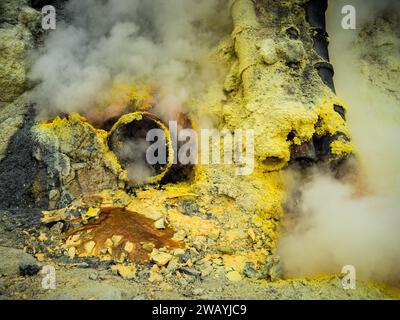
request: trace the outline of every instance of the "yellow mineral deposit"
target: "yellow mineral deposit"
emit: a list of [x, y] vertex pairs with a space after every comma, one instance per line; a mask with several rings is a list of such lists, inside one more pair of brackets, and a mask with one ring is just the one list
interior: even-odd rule
[[[246, 261], [261, 269], [267, 258], [275, 253], [286, 190], [283, 171], [291, 159], [291, 146], [310, 142], [314, 136], [337, 135], [350, 137], [345, 121], [335, 108], [338, 104], [345, 110], [346, 106], [321, 80], [316, 70], [307, 71], [307, 82], [288, 71], [288, 65], [294, 64], [303, 72], [311, 60], [318, 62], [318, 58], [307, 53], [312, 51], [312, 44], [299, 41], [280, 40], [283, 27], [272, 24], [267, 18], [268, 13], [259, 9], [252, 0], [230, 0], [229, 5], [233, 23], [232, 33], [220, 42], [210, 55], [226, 72], [223, 82], [215, 86], [214, 79], [210, 80], [210, 87], [201, 99], [185, 104], [194, 129], [211, 124], [222, 130], [251, 129], [255, 131], [255, 170], [250, 176], [236, 176], [234, 168], [222, 165], [196, 165], [193, 180], [160, 186], [152, 185], [136, 189], [134, 194], [128, 194], [123, 190], [129, 180], [127, 172], [110, 149], [107, 140], [119, 127], [135, 123], [145, 117], [150, 117], [169, 135], [167, 126], [150, 114], [156, 88], [145, 82], [141, 85], [126, 83], [114, 84], [112, 99], [103, 110], [94, 110], [86, 115], [89, 122], [75, 113], [64, 119], [58, 117], [37, 127], [43, 139], [57, 138], [60, 146], [71, 145], [70, 140], [82, 130], [89, 130], [101, 157], [93, 166], [104, 166], [116, 176], [118, 183], [109, 188], [86, 188], [82, 203], [93, 207], [85, 215], [97, 218], [77, 230], [71, 229], [67, 243], [69, 256], [80, 255], [94, 254], [106, 258], [150, 259], [156, 264], [151, 273], [151, 281], [162, 281], [158, 271], [172, 261], [173, 253], [154, 251], [163, 247], [174, 248], [194, 247], [198, 250], [208, 250], [217, 256], [209, 260], [224, 264], [230, 281], [240, 281]], [[333, 155], [351, 154], [354, 150], [351, 141], [340, 139], [332, 142], [330, 148]], [[295, 17], [288, 17], [288, 25], [302, 25], [304, 35], [312, 33], [302, 13]], [[101, 128], [101, 115], [119, 117], [107, 131], [95, 128], [90, 122]], [[168, 137], [169, 159], [166, 169], [148, 182], [158, 183], [170, 168], [174, 150]], [[66, 219], [66, 211], [44, 212], [44, 221], [48, 222]], [[121, 110], [124, 105], [129, 105], [129, 109]], [[306, 98], [303, 90], [311, 96]], [[91, 229], [90, 233], [82, 232]]]
[[107, 128], [109, 119], [118, 119], [124, 114], [139, 111], [147, 111], [152, 108], [154, 97], [154, 88], [150, 85], [135, 85], [134, 82], [126, 82], [116, 81], [112, 86], [110, 92], [98, 106], [92, 108], [88, 108], [88, 111], [83, 115], [97, 128]]
[[127, 241], [124, 247], [124, 249], [127, 253], [131, 253], [132, 252], [134, 248], [134, 244], [131, 242]]
[[47, 238], [46, 234], [42, 233], [41, 232], [38, 238], [39, 241], [43, 242], [47, 240]]
[[137, 270], [135, 266], [133, 265], [115, 265], [111, 267], [112, 270], [117, 272], [122, 278], [129, 280], [131, 280], [135, 278]]

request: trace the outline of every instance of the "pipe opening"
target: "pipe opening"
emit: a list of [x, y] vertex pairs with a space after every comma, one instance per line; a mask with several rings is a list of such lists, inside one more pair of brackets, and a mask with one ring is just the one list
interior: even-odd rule
[[292, 145], [291, 148], [291, 160], [292, 164], [293, 162], [298, 163], [302, 168], [311, 166], [317, 162], [318, 161], [315, 146], [313, 141], [312, 140], [299, 145]]
[[296, 135], [295, 131], [291, 131], [287, 136], [287, 141], [293, 141], [296, 136]]
[[267, 169], [271, 171], [275, 170], [279, 170], [283, 168], [286, 164], [286, 161], [283, 159], [279, 157], [273, 156], [269, 157], [267, 157], [263, 162], [263, 163], [267, 168]]
[[338, 105], [335, 104], [334, 107], [335, 112], [336, 112], [341, 116], [343, 120], [346, 120], [345, 110], [342, 106]]
[[[163, 178], [170, 168], [172, 163], [173, 153], [170, 134], [168, 128], [152, 114], [141, 112], [128, 114], [123, 116], [112, 128], [108, 138], [108, 143], [109, 147], [115, 154], [123, 167], [127, 170], [128, 178], [131, 183], [140, 185], [146, 183], [158, 182]], [[154, 129], [163, 131], [163, 138], [157, 135], [152, 142], [146, 140], [147, 134]], [[161, 160], [154, 164], [148, 161], [147, 155], [148, 153]], [[150, 151], [148, 150], [153, 144], [157, 144], [161, 148], [155, 148]]]
[[294, 40], [298, 39], [300, 34], [298, 30], [294, 27], [288, 27], [290, 28], [286, 29], [286, 33], [289, 38]]

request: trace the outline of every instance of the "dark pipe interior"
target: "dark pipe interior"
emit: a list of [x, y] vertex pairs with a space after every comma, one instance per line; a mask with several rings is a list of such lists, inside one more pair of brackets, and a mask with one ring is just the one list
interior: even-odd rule
[[[149, 131], [153, 129], [162, 129], [157, 122], [149, 118], [144, 117], [140, 120], [135, 120], [129, 123], [121, 125], [112, 133], [108, 141], [110, 149], [115, 153], [121, 164], [126, 169], [133, 165], [141, 164], [151, 172], [153, 172], [152, 177], [161, 174], [166, 168], [168, 164], [159, 164], [149, 165], [146, 159], [146, 153], [147, 147], [154, 142], [146, 142], [146, 136]], [[166, 144], [166, 154], [168, 160], [168, 154], [169, 150]]]

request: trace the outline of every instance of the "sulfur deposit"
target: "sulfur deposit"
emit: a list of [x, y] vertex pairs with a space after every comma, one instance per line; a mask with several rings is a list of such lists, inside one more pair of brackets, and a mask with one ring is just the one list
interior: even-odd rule
[[[141, 198], [140, 189], [126, 196], [130, 199], [124, 208], [145, 216], [154, 216], [156, 210], [155, 228], [174, 228], [177, 239], [204, 260], [210, 255], [221, 258], [228, 272], [232, 269], [241, 274], [247, 264], [260, 271], [268, 261], [278, 269], [280, 261], [274, 257], [285, 198], [285, 186], [282, 170], [299, 159], [311, 162], [339, 163], [353, 152], [344, 118], [345, 105], [324, 82], [315, 66], [325, 60], [313, 48], [312, 30], [303, 7], [304, 2], [279, 3], [254, 3], [248, 0], [237, 0], [228, 3], [233, 23], [231, 35], [222, 40], [213, 51], [212, 58], [224, 65], [226, 76], [223, 86], [211, 86], [207, 93], [186, 111], [197, 128], [202, 125], [204, 113], [221, 130], [250, 129], [255, 130], [255, 171], [247, 176], [235, 175], [234, 167], [223, 165], [198, 165], [189, 181], [170, 184], [162, 179], [171, 166], [171, 161], [153, 181], [163, 183], [163, 191], [159, 191], [149, 183], [145, 190], [149, 196]], [[72, 113], [66, 118], [57, 118], [33, 127], [34, 157], [42, 165], [35, 179], [34, 191], [37, 203], [48, 203], [49, 209], [72, 210], [76, 207], [88, 207], [87, 203], [74, 204], [84, 197], [107, 190], [111, 192], [135, 185], [122, 144], [123, 135], [138, 136], [135, 132], [128, 133], [128, 128], [139, 126], [140, 113], [125, 114], [107, 131], [95, 128], [77, 113]], [[96, 237], [88, 237], [85, 249], [75, 249], [73, 254], [100, 254], [104, 248], [98, 247]], [[93, 224], [108, 224], [99, 206]], [[289, 14], [278, 22], [270, 17], [275, 13], [284, 11], [299, 14]], [[139, 97], [131, 96], [133, 110], [138, 108]], [[179, 190], [175, 201], [169, 198], [169, 190]], [[168, 129], [159, 121], [161, 128], [169, 134]], [[169, 158], [173, 157], [173, 149], [169, 146]], [[68, 221], [69, 214], [58, 219]], [[282, 270], [272, 277], [282, 276]], [[156, 115], [158, 110], [149, 107]], [[151, 96], [150, 86], [146, 96]], [[49, 199], [40, 199], [45, 194]], [[204, 111], [211, 104], [211, 110]], [[120, 110], [120, 115], [128, 111]]]
[[[1, 206], [11, 211], [22, 209], [27, 229], [19, 245], [41, 262], [55, 263], [66, 273], [88, 268], [90, 272], [84, 278], [93, 281], [130, 281], [138, 285], [141, 293], [155, 286], [165, 293], [182, 290], [191, 296], [216, 297], [216, 287], [230, 287], [232, 297], [235, 285], [276, 286], [270, 290], [285, 290], [293, 284], [285, 280], [284, 264], [277, 253], [283, 218], [291, 209], [288, 203], [292, 196], [286, 173], [293, 167], [306, 175], [308, 168], [317, 166], [337, 177], [345, 176], [348, 163], [355, 151], [346, 121], [349, 106], [336, 94], [328, 51], [329, 39], [325, 29], [326, 1], [220, 0], [167, 2], [154, 0], [155, 10], [144, 1], [88, 1], [98, 10], [93, 14], [77, 0], [65, 1], [65, 14], [70, 21], [69, 27], [64, 20], [53, 33], [43, 35], [38, 29], [39, 13], [22, 0], [2, 2], [5, 9], [0, 18], [0, 87], [6, 89], [0, 93], [0, 195]], [[193, 130], [199, 138], [204, 127], [223, 133], [209, 145], [222, 151], [228, 133], [250, 130], [254, 132], [254, 169], [249, 175], [238, 175], [236, 170], [244, 165], [234, 156], [229, 164], [183, 164], [173, 162], [185, 140], [174, 145], [174, 138], [187, 129]], [[166, 163], [152, 166], [145, 162], [146, 136], [152, 128], [165, 133]], [[330, 286], [338, 277], [325, 276], [307, 282], [310, 287]], [[94, 21], [111, 7], [115, 6], [108, 19], [100, 24]], [[53, 64], [60, 76], [49, 75], [46, 64]], [[194, 289], [199, 283], [210, 287], [209, 293]], [[368, 295], [367, 284], [354, 295]], [[27, 53], [37, 45], [41, 45], [28, 60]], [[177, 124], [177, 133], [170, 129], [171, 120]], [[378, 81], [383, 87], [387, 81], [383, 76]], [[381, 295], [392, 295], [383, 286]], [[168, 15], [177, 11], [177, 20]], [[206, 152], [199, 147], [199, 158]], [[82, 16], [72, 16], [78, 10]], [[251, 152], [243, 147], [241, 153]]]
[[[202, 98], [196, 101], [187, 111], [196, 127], [200, 127], [204, 121], [204, 113], [220, 130], [251, 129], [255, 131], [255, 171], [249, 176], [236, 176], [233, 168], [225, 165], [198, 165], [190, 182], [164, 185], [165, 191], [158, 192], [150, 185], [144, 189], [154, 193], [149, 206], [136, 205], [139, 190], [129, 196], [128, 208], [133, 206], [138, 213], [147, 216], [149, 211], [161, 210], [156, 222], [158, 226], [170, 225], [189, 248], [193, 247], [201, 257], [214, 254], [239, 256], [240, 266], [234, 264], [234, 270], [242, 272], [246, 262], [254, 264], [255, 269], [261, 268], [274, 253], [285, 196], [282, 170], [296, 160], [296, 150], [303, 148], [312, 148], [308, 161], [315, 162], [322, 160], [327, 162], [340, 161], [353, 151], [344, 118], [334, 106], [340, 106], [345, 111], [344, 104], [320, 77], [316, 65], [324, 60], [313, 48], [312, 29], [307, 19], [304, 1], [283, 3], [236, 0], [227, 4], [233, 23], [231, 33], [213, 49], [212, 59], [221, 64], [226, 71], [223, 86], [212, 86]], [[106, 110], [87, 113], [88, 120], [74, 112], [65, 118], [57, 117], [45, 123], [39, 123], [31, 129], [33, 148], [32, 155], [39, 165], [31, 186], [35, 203], [50, 209], [73, 210], [68, 207], [88, 196], [107, 190], [111, 192], [129, 187], [129, 168], [120, 163], [121, 154], [114, 132], [120, 127], [134, 124], [134, 113], [122, 117], [112, 128], [96, 129], [90, 122], [97, 124], [100, 116], [117, 118], [128, 111], [121, 108], [113, 114]], [[134, 90], [127, 86], [118, 86], [111, 96], [121, 105], [132, 102], [131, 110], [141, 110], [140, 101], [151, 101], [152, 87]], [[189, 189], [184, 193], [193, 194], [195, 198], [171, 202], [164, 194], [171, 188], [178, 190]], [[200, 224], [205, 227], [209, 224], [212, 231], [197, 232], [195, 226]], [[278, 21], [272, 18], [277, 12], [291, 12]], [[99, 212], [95, 218], [107, 223]], [[156, 206], [153, 199], [165, 199]], [[92, 251], [88, 246], [86, 254]], [[157, 107], [153, 112], [157, 115]]]

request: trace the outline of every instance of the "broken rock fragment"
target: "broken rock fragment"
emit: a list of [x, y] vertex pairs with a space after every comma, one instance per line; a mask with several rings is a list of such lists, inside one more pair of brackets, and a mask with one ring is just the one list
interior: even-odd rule
[[112, 270], [117, 272], [123, 279], [131, 280], [135, 278], [136, 277], [137, 269], [134, 265], [115, 265], [111, 267]]
[[160, 267], [162, 267], [168, 264], [168, 263], [173, 257], [172, 255], [167, 253], [161, 252], [156, 252], [156, 253], [151, 255], [151, 261], [155, 263]]

